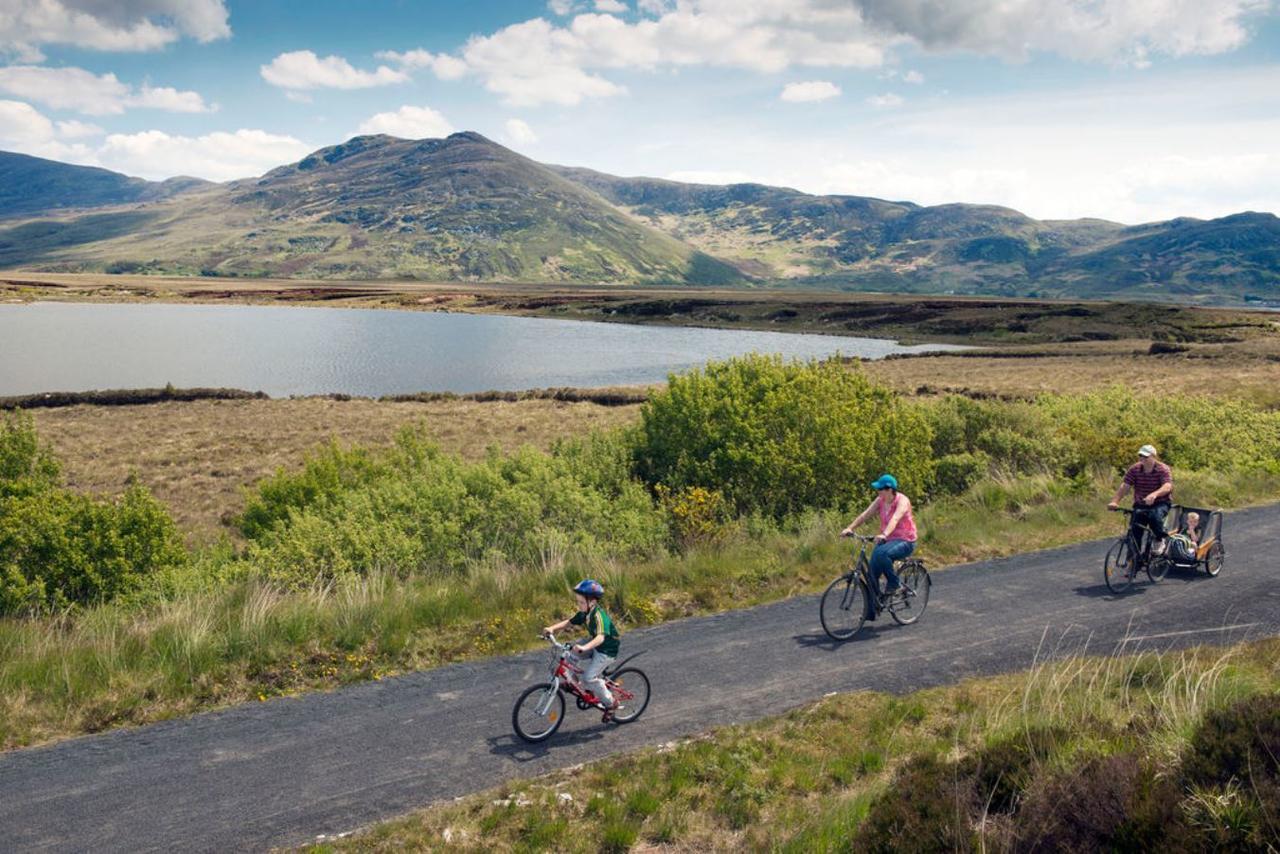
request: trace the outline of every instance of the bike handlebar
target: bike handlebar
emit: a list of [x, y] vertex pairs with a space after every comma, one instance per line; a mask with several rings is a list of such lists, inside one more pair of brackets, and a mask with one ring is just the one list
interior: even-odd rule
[[869, 543], [875, 541], [876, 536], [868, 536], [855, 533], [841, 533], [841, 537], [858, 540], [860, 541]]

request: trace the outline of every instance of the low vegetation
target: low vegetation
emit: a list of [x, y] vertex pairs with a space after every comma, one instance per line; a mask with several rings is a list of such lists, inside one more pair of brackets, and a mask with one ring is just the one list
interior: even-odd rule
[[633, 849], [823, 851], [1272, 850], [1280, 837], [1280, 642], [1270, 640], [1224, 649], [1042, 662], [1029, 671], [895, 696], [869, 692], [835, 696], [765, 721], [714, 730], [705, 736], [503, 786], [364, 830], [345, 840], [310, 847], [312, 851], [387, 851], [404, 849], [618, 851]]
[[[135, 484], [122, 500], [69, 498], [55, 461], [26, 415], [9, 415], [0, 445], [6, 519], [23, 521], [0, 540], [0, 595], [10, 616], [0, 620], [0, 742], [10, 747], [126, 722], [141, 722], [219, 704], [326, 686], [521, 647], [547, 615], [562, 610], [566, 583], [584, 575], [603, 577], [612, 609], [630, 626], [812, 591], [828, 578], [842, 551], [833, 536], [889, 459], [917, 500], [926, 556], [934, 565], [1062, 543], [1115, 530], [1102, 502], [1138, 443], [1155, 440], [1178, 472], [1178, 496], [1196, 504], [1238, 505], [1280, 494], [1280, 412], [1184, 395], [1146, 399], [1121, 389], [1016, 402], [904, 398], [835, 363], [790, 364], [759, 356], [738, 359], [678, 378], [643, 404], [641, 424], [509, 453], [494, 450], [470, 461], [443, 450], [420, 428], [404, 428], [390, 447], [323, 446], [298, 469], [282, 469], [259, 483], [240, 512], [229, 517], [241, 539], [187, 550], [176, 542], [176, 528], [145, 488]], [[683, 459], [669, 438], [684, 435], [699, 455]]]

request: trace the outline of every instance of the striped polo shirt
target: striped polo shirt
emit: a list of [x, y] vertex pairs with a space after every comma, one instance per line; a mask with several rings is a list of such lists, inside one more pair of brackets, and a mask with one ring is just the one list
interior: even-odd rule
[[[1124, 482], [1134, 490], [1134, 507], [1148, 506], [1140, 503], [1139, 498], [1144, 497], [1167, 483], [1172, 483], [1171, 471], [1168, 465], [1157, 461], [1150, 472], [1144, 472], [1141, 462], [1133, 464], [1125, 473]], [[1172, 502], [1172, 492], [1158, 499], [1157, 503]]]

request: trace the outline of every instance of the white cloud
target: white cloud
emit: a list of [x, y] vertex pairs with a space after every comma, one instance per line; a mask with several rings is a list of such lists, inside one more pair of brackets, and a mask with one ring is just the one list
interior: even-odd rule
[[23, 102], [0, 100], [0, 148], [80, 165], [99, 166], [130, 175], [159, 180], [179, 175], [189, 175], [219, 181], [255, 176], [283, 164], [301, 159], [315, 148], [292, 137], [245, 129], [229, 132], [217, 132], [197, 137], [177, 136], [156, 129], [133, 134], [112, 134], [92, 145], [79, 140], [100, 135], [101, 128], [76, 121], [53, 122], [30, 105]]
[[178, 136], [155, 130], [132, 134], [111, 134], [96, 153], [103, 166], [128, 174], [156, 180], [181, 175], [188, 175], [218, 181], [257, 176], [277, 166], [300, 159], [312, 151], [312, 147], [290, 136], [277, 135], [254, 129], [242, 129], [234, 132], [217, 132], [197, 137]]
[[407, 73], [393, 69], [384, 65], [371, 72], [354, 68], [345, 58], [335, 55], [321, 58], [309, 50], [282, 53], [275, 57], [271, 63], [260, 67], [261, 76], [270, 84], [288, 90], [307, 90], [321, 88], [333, 88], [347, 90], [368, 88], [405, 82], [410, 79]]
[[439, 79], [450, 80], [457, 79], [465, 75], [467, 71], [466, 63], [457, 57], [446, 54], [434, 54], [421, 48], [400, 53], [392, 51], [381, 51], [374, 54], [376, 58], [396, 64], [403, 70], [430, 69]]
[[892, 93], [885, 93], [885, 94], [869, 96], [865, 99], [868, 104], [879, 109], [897, 107], [903, 104], [903, 98], [896, 94]]
[[66, 120], [56, 122], [58, 135], [67, 139], [75, 139], [102, 135], [105, 131], [99, 126], [74, 120]]
[[132, 107], [152, 108], [176, 112], [210, 112], [216, 108], [205, 103], [202, 97], [196, 92], [146, 86], [137, 91], [111, 74], [96, 75], [83, 69], [72, 67], [53, 68], [41, 66], [15, 65], [0, 68], [0, 90], [57, 109], [69, 109], [92, 115], [117, 115]]
[[13, 53], [22, 61], [31, 62], [42, 60], [39, 45], [60, 44], [105, 51], [143, 51], [159, 49], [185, 36], [204, 42], [229, 37], [228, 12], [224, 0], [129, 0], [125, 2], [104, 2], [100, 0], [4, 0], [0, 5], [0, 53]]
[[76, 122], [56, 124], [27, 103], [0, 99], [0, 148], [30, 155], [89, 165], [95, 165], [96, 161], [91, 151], [83, 144], [66, 142], [81, 136], [81, 129]]
[[819, 81], [815, 80], [786, 84], [780, 96], [781, 100], [789, 102], [815, 102], [837, 97], [841, 94], [841, 88], [829, 81]]
[[533, 144], [538, 141], [538, 137], [531, 127], [523, 120], [517, 118], [507, 119], [504, 125], [505, 134], [507, 139], [514, 144], [523, 145]]
[[[1250, 19], [1271, 7], [1273, 0], [1022, 0], [1007, 3], [973, 0], [750, 0], [637, 0], [640, 18], [631, 22], [607, 13], [628, 8], [621, 0], [595, 0], [590, 13], [570, 0], [550, 0], [549, 9], [559, 16], [573, 16], [561, 26], [539, 17], [471, 38], [462, 48], [450, 73], [460, 77], [464, 67], [507, 103], [520, 106], [546, 104], [575, 105], [587, 99], [622, 95], [626, 89], [606, 76], [610, 70], [660, 68], [703, 65], [776, 73], [792, 67], [829, 68], [872, 68], [882, 66], [894, 47], [911, 43], [935, 51], [976, 52], [1019, 59], [1035, 52], [1051, 52], [1079, 60], [1146, 65], [1157, 55], [1217, 54], [1238, 47], [1248, 39]], [[909, 72], [902, 78], [910, 84], [924, 81], [920, 72]]]
[[905, 83], [918, 85], [925, 83], [925, 76], [916, 70], [909, 70], [902, 78]]
[[994, 3], [985, 0], [855, 0], [869, 24], [890, 33], [905, 36], [931, 50], [962, 50], [1022, 59], [1034, 51], [1047, 51], [1078, 60], [1149, 64], [1151, 54], [1174, 56], [1221, 53], [1237, 48], [1248, 40], [1247, 20], [1271, 8], [1271, 0], [1067, 0], [1023, 0], [1013, 3]]
[[356, 135], [377, 134], [385, 134], [410, 139], [435, 138], [443, 137], [452, 133], [454, 129], [448, 120], [440, 113], [430, 108], [405, 105], [395, 112], [385, 112], [377, 114], [362, 122], [356, 131]]

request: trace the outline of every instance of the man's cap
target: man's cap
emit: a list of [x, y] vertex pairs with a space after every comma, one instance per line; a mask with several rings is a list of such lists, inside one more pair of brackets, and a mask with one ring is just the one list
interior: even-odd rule
[[1157, 453], [1156, 448], [1150, 444], [1145, 444], [1139, 449], [1138, 454], [1141, 457], [1148, 457], [1155, 456]]

